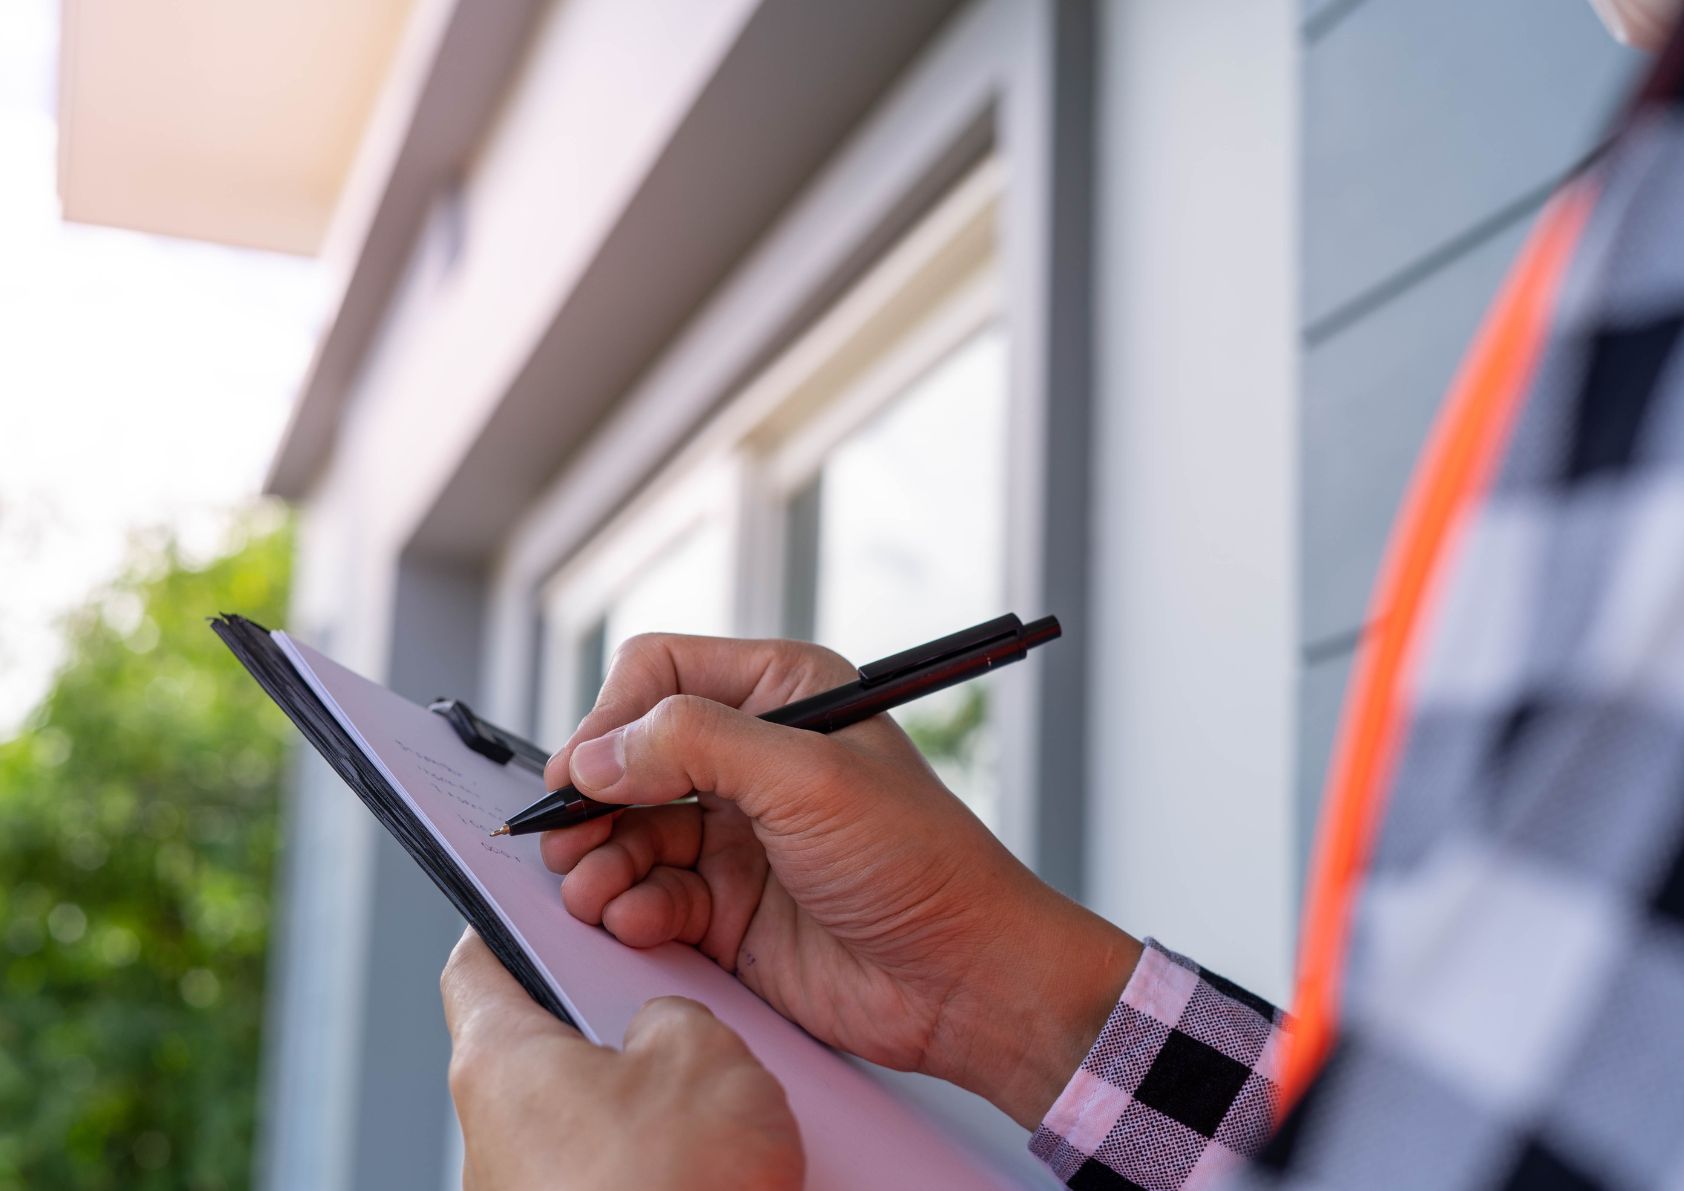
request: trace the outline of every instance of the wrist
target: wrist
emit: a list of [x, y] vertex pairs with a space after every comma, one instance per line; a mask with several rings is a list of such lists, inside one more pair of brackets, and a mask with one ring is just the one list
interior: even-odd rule
[[1013, 919], [994, 935], [993, 944], [962, 992], [956, 994], [944, 1010], [938, 1032], [945, 1045], [932, 1049], [945, 1059], [933, 1073], [981, 1095], [1031, 1131], [1040, 1122], [1094, 1044], [1140, 959], [1144, 945], [1111, 923], [1036, 880], [1032, 895], [1018, 899]]

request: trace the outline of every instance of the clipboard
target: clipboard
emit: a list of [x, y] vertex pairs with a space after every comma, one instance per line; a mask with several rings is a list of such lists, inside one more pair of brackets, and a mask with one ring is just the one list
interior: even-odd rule
[[[963, 1187], [986, 1191], [1056, 1185], [1041, 1167], [983, 1154], [961, 1141], [963, 1115], [1000, 1115], [979, 1098], [956, 1092], [973, 1105], [962, 1114], [932, 1109], [926, 1077], [896, 1076], [843, 1056], [809, 1036], [693, 947], [674, 942], [647, 949], [627, 948], [604, 930], [572, 919], [560, 902], [559, 880], [541, 867], [535, 838], [491, 840], [493, 824], [542, 793], [543, 750], [479, 717], [458, 700], [437, 700], [426, 709], [334, 662], [293, 638], [225, 613], [211, 627], [320, 754], [466, 919], [535, 1001], [597, 1043], [618, 1046], [632, 1014], [652, 995], [684, 995], [700, 1001], [737, 1032], [782, 1085], [802, 1131], [810, 1189]], [[1031, 1165], [1046, 1177], [1022, 1174]]]

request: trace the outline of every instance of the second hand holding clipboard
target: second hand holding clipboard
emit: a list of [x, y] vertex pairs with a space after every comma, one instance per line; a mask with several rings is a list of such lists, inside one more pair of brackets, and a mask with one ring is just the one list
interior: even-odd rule
[[[1009, 614], [860, 667], [855, 681], [763, 714], [758, 718], [771, 723], [822, 733], [832, 732], [1026, 657], [1029, 649], [1060, 637], [1061, 628], [1056, 617], [1048, 616], [1025, 625], [1016, 614]], [[542, 775], [547, 758], [538, 747], [482, 721], [457, 700], [439, 700], [429, 707], [447, 718], [468, 747], [500, 763], [516, 762]], [[491, 835], [519, 835], [573, 826], [627, 807], [593, 800], [570, 785], [549, 793], [510, 818]]]

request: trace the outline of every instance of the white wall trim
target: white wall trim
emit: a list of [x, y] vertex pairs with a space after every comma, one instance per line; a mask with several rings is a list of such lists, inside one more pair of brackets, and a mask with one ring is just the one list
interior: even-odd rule
[[1286, 997], [1295, 931], [1294, 765], [1297, 614], [1299, 4], [1294, 0], [1178, 0], [1177, 4], [1102, 5], [1099, 366], [1101, 401], [1095, 433], [1097, 497], [1093, 599], [1099, 664], [1092, 675], [1090, 885], [1095, 906], [1128, 929], [1156, 935], [1267, 996]]

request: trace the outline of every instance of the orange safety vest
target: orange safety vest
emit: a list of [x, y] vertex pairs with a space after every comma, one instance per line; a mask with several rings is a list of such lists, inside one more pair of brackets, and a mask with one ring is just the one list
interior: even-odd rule
[[1594, 200], [1594, 183], [1580, 178], [1547, 206], [1471, 349], [1435, 425], [1396, 524], [1369, 611], [1376, 636], [1359, 655], [1334, 754], [1308, 882], [1294, 1010], [1296, 1025], [1287, 1055], [1282, 1112], [1296, 1101], [1329, 1054], [1336, 1032], [1339, 995], [1355, 900], [1382, 818], [1408, 716], [1408, 681], [1461, 528], [1484, 492], [1538, 363], [1563, 277]]

